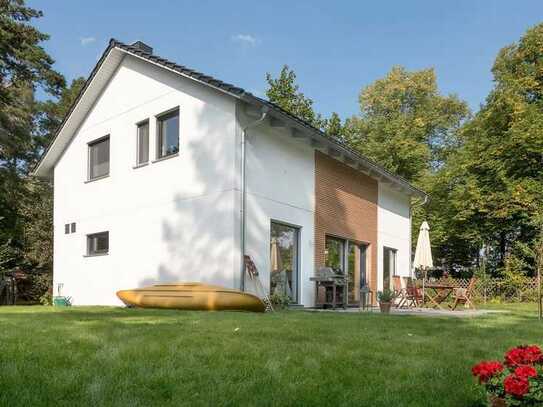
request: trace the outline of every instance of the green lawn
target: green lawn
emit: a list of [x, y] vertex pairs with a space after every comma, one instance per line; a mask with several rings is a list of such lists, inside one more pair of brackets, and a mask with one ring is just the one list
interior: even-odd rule
[[537, 322], [534, 306], [508, 306], [509, 313], [467, 319], [411, 316], [384, 316], [377, 313], [341, 314], [294, 311], [269, 314], [189, 312], [91, 307], [64, 309], [45, 307], [0, 307], [0, 406], [79, 405], [104, 405], [149, 406], [153, 405], [274, 406], [324, 405], [393, 406], [482, 406], [485, 398], [470, 376], [470, 367], [480, 359], [499, 358], [508, 347], [523, 343], [543, 343], [543, 325]]

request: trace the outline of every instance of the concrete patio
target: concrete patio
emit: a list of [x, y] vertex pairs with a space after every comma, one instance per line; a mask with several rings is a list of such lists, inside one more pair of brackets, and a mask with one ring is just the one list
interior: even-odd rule
[[[434, 317], [458, 317], [462, 318], [483, 316], [489, 314], [506, 312], [499, 310], [489, 310], [485, 309], [471, 310], [473, 309], [457, 310], [453, 311], [429, 308], [392, 308], [390, 314], [393, 315], [416, 315]], [[328, 312], [351, 313], [380, 313], [379, 307], [373, 307], [369, 309], [363, 310], [359, 308], [349, 308], [345, 309], [341, 308], [331, 309], [327, 309], [307, 308], [303, 311], [316, 312]]]

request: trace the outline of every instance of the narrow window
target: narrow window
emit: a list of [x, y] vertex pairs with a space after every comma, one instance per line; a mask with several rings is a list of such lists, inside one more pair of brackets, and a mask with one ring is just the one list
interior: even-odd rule
[[75, 223], [71, 223], [71, 233], [75, 233], [76, 231], [76, 223], [74, 222]]
[[175, 154], [179, 152], [179, 111], [177, 108], [176, 110], [157, 117], [157, 159], [163, 158]]
[[147, 120], [142, 122], [137, 125], [137, 160], [136, 164], [140, 165], [148, 163], [149, 157], [149, 121]]
[[110, 161], [110, 143], [109, 136], [100, 139], [92, 142], [88, 144], [89, 152], [89, 180], [100, 178], [109, 175]]
[[383, 288], [391, 288], [391, 277], [392, 277], [397, 275], [396, 264], [396, 260], [397, 250], [392, 248], [384, 247], [383, 256]]
[[108, 254], [109, 248], [109, 232], [102, 232], [98, 233], [87, 235], [87, 255], [91, 256], [94, 255]]
[[65, 230], [65, 234], [69, 234], [70, 232], [70, 224], [65, 224], [64, 226]]

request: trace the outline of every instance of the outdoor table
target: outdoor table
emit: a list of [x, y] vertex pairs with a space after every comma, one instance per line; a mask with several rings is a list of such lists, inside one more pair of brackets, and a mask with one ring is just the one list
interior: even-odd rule
[[[425, 286], [425, 291], [424, 295], [428, 298], [433, 308], [438, 308], [444, 310], [441, 304], [448, 298], [453, 291], [457, 287], [451, 284], [441, 283], [426, 283]], [[434, 294], [432, 295], [430, 292], [426, 291], [428, 289], [433, 290]]]

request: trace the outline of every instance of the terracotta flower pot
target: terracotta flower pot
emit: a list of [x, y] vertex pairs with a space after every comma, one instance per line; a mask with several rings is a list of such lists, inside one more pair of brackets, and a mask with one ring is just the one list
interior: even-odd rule
[[391, 307], [392, 303], [390, 302], [381, 302], [379, 303], [380, 309], [380, 311], [383, 313], [389, 314], [390, 312]]
[[490, 395], [489, 398], [490, 406], [493, 407], [507, 407], [507, 405], [505, 399], [502, 398], [494, 395]]

